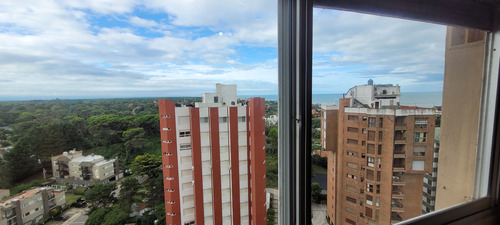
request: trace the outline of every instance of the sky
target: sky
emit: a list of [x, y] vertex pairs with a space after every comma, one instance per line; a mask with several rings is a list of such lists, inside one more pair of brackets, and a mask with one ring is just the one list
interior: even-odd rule
[[[277, 94], [278, 84], [278, 73], [277, 2], [270, 0], [250, 0], [246, 1], [224, 0], [98, 0], [76, 1], [54, 0], [2, 0], [0, 6], [0, 100], [148, 97], [177, 96], [200, 96], [205, 92], [213, 92], [216, 83], [237, 84], [239, 95], [260, 95]], [[333, 10], [315, 9], [313, 30], [313, 94], [345, 93], [352, 86], [366, 83], [369, 78], [380, 84], [390, 83], [401, 85], [402, 92], [440, 91], [442, 87], [444, 62], [445, 26]]]

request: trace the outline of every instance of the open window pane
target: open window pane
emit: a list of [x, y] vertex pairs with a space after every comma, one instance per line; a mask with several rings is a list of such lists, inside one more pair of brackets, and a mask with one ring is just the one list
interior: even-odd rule
[[[485, 192], [477, 193], [476, 170], [480, 165], [476, 165], [477, 155], [482, 152], [491, 152], [489, 148], [478, 148], [473, 144], [481, 141], [479, 137], [482, 106], [495, 102], [481, 103], [484, 98], [482, 91], [486, 87], [483, 82], [487, 32], [458, 28], [324, 9], [314, 9], [313, 58], [313, 107], [320, 110], [321, 149], [313, 152], [317, 155], [325, 157], [328, 162], [324, 200], [312, 203], [327, 209], [326, 221], [312, 220], [329, 224], [391, 224], [485, 196]], [[380, 199], [379, 205], [373, 204], [374, 196]], [[488, 173], [478, 174], [487, 180]], [[482, 135], [493, 135], [490, 130]], [[343, 201], [348, 195], [352, 201]], [[313, 160], [313, 168], [319, 164]]]

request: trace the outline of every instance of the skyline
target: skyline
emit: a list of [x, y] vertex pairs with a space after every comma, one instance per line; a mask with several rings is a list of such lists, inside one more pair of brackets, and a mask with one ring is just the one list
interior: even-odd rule
[[[112, 98], [171, 96], [199, 96], [203, 93], [212, 91], [215, 83], [237, 84], [239, 90], [238, 95], [271, 95], [277, 93], [277, 3], [260, 0], [243, 2], [225, 1], [209, 1], [185, 2], [146, 0], [136, 1], [130, 0], [117, 2], [102, 0], [97, 0], [81, 3], [46, 0], [42, 1], [2, 1], [0, 5], [0, 17], [0, 40], [3, 44], [0, 48], [0, 100]], [[339, 11], [314, 9], [313, 69], [313, 94], [343, 93], [353, 86], [365, 83], [370, 77], [377, 83], [393, 83], [405, 87], [404, 92], [429, 91], [441, 91], [444, 68], [444, 46], [445, 26]]]

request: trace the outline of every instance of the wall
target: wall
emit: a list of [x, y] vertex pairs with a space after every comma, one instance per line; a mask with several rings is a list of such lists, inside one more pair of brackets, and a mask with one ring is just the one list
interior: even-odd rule
[[[469, 32], [462, 29], [448, 27], [447, 32], [445, 66], [441, 128], [437, 189], [436, 198], [436, 209], [441, 209], [452, 205], [471, 200], [473, 195], [477, 140], [478, 136], [478, 126], [479, 112], [485, 50], [485, 40], [467, 43]], [[456, 101], [458, 96], [461, 101]]]

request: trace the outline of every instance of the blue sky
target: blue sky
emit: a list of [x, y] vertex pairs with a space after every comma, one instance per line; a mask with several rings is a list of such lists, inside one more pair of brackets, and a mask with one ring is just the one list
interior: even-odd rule
[[[216, 83], [238, 84], [238, 94], [245, 95], [277, 94], [277, 1], [261, 0], [246, 1], [214, 0], [180, 1], [175, 0], [99, 0], [77, 1], [49, 0], [5, 0], [0, 3], [0, 100], [33, 99], [186, 96], [199, 96], [204, 92], [212, 92]], [[354, 85], [363, 84], [371, 78], [377, 83], [390, 83], [402, 85], [402, 92], [427, 91], [441, 91], [443, 75], [445, 30], [444, 26], [338, 11], [314, 9], [314, 41], [313, 92], [320, 94], [344, 92]]]

